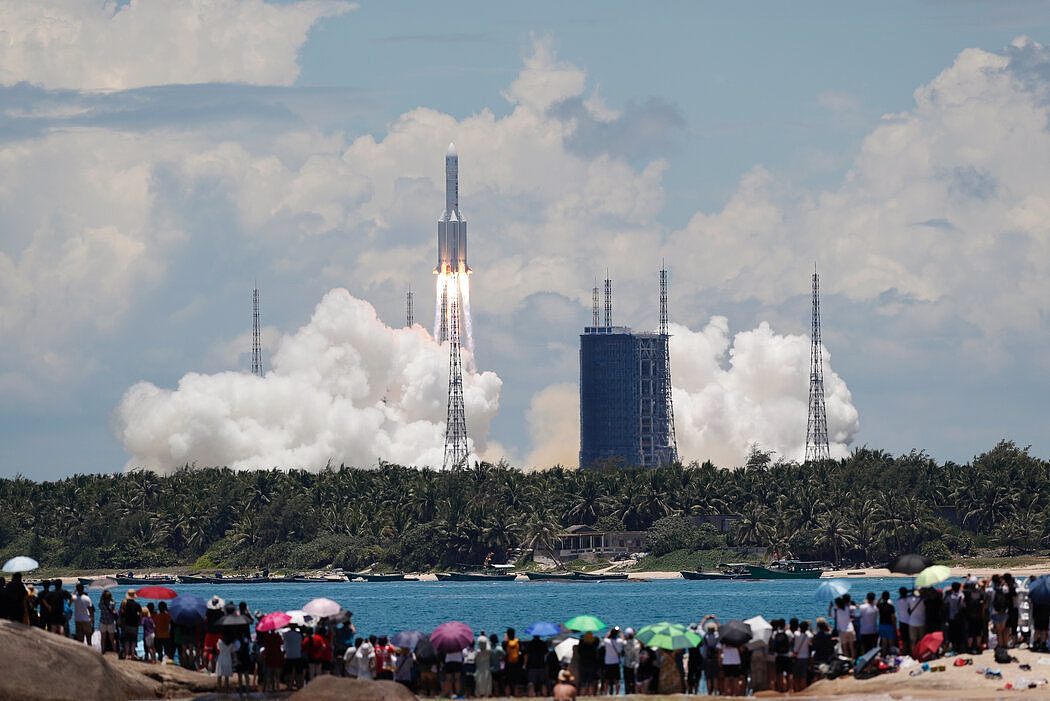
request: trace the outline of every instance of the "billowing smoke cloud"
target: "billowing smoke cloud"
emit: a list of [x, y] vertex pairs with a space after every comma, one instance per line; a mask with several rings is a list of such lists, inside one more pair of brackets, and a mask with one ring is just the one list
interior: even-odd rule
[[[239, 372], [184, 375], [175, 390], [162, 389], [144, 381], [129, 388], [117, 410], [118, 435], [130, 457], [128, 467], [145, 467], [163, 472], [185, 464], [224, 465], [234, 468], [323, 468], [327, 463], [368, 466], [381, 460], [410, 465], [440, 466], [442, 462], [447, 388], [447, 347], [439, 346], [421, 326], [394, 330], [382, 322], [371, 305], [352, 296], [343, 288], [326, 293], [306, 325], [280, 340], [265, 378]], [[476, 453], [485, 452], [490, 423], [498, 408], [501, 380], [492, 372], [465, 374], [464, 391], [469, 430]]]
[[[672, 324], [671, 356], [676, 426], [679, 451], [683, 460], [710, 460], [722, 466], [740, 466], [753, 446], [773, 451], [783, 458], [799, 460], [804, 456], [808, 393], [810, 341], [806, 335], [778, 335], [764, 322], [754, 329], [737, 333], [731, 340], [726, 317], [716, 316], [699, 332]], [[829, 353], [824, 349], [823, 368], [829, 437], [832, 457], [844, 456], [859, 427], [859, 417], [846, 384], [831, 368]]]
[[[786, 459], [802, 460], [805, 450], [810, 344], [808, 336], [775, 334], [767, 323], [731, 337], [726, 317], [714, 316], [701, 332], [671, 324], [671, 355], [676, 432], [680, 456], [684, 462], [710, 460], [719, 466], [732, 467], [742, 465], [753, 446], [771, 451]], [[530, 466], [576, 465], [579, 434], [578, 387], [570, 384], [551, 385], [534, 396], [527, 416], [534, 445], [528, 459]], [[826, 348], [823, 365], [828, 426], [832, 457], [844, 456], [859, 427], [859, 417], [845, 382], [832, 369]]]

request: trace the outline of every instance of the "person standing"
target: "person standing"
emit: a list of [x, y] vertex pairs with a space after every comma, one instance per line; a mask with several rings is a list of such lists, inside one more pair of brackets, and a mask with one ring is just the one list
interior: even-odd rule
[[218, 679], [218, 690], [221, 694], [225, 688], [226, 693], [232, 693], [231, 678], [234, 672], [234, 656], [240, 647], [240, 642], [231, 635], [223, 635], [217, 642], [217, 652], [215, 662], [215, 674]]
[[883, 591], [876, 606], [878, 611], [878, 634], [880, 647], [883, 654], [888, 654], [895, 644], [897, 636], [896, 615], [896, 609], [891, 599], [889, 591]]
[[961, 583], [957, 581], [952, 583], [945, 598], [947, 611], [947, 640], [956, 654], [963, 654], [966, 649], [966, 625], [964, 613], [965, 601], [965, 596], [961, 588]]
[[633, 628], [629, 627], [624, 630], [623, 663], [624, 687], [625, 694], [633, 694], [637, 693], [637, 675], [640, 662], [641, 643], [637, 639]]
[[894, 603], [896, 611], [896, 617], [900, 642], [900, 649], [902, 654], [906, 655], [910, 654], [911, 649], [909, 627], [910, 617], [908, 611], [908, 603], [909, 593], [907, 587], [899, 587], [899, 597]]
[[769, 643], [769, 652], [775, 656], [775, 668], [774, 689], [783, 693], [789, 691], [792, 685], [792, 661], [791, 657], [792, 639], [792, 634], [787, 631], [786, 624], [782, 618], [771, 621], [772, 631]]
[[62, 635], [67, 635], [65, 609], [66, 603], [71, 597], [69, 592], [63, 588], [63, 583], [61, 579], [54, 579], [52, 582], [52, 589], [49, 593], [47, 602], [49, 614], [48, 617], [48, 629], [52, 632]]
[[507, 628], [503, 644], [505, 654], [504, 663], [505, 667], [504, 678], [505, 692], [512, 696], [517, 694], [523, 682], [523, 653], [519, 639], [517, 639], [515, 629]]
[[859, 608], [858, 614], [860, 645], [859, 653], [864, 654], [878, 646], [878, 630], [879, 610], [875, 603], [876, 597], [875, 592], [867, 592], [865, 602]]
[[598, 691], [610, 695], [619, 695], [621, 672], [620, 667], [623, 655], [623, 641], [620, 637], [620, 627], [615, 625], [601, 642], [601, 652], [603, 659], [602, 688]]
[[492, 657], [489, 640], [482, 635], [477, 639], [477, 652], [475, 656], [475, 692], [478, 697], [488, 697], [492, 695], [492, 672], [491, 665]]
[[926, 629], [926, 608], [924, 599], [921, 591], [917, 590], [911, 593], [907, 600], [907, 604], [909, 620], [909, 633], [910, 649], [914, 650], [915, 646], [921, 638], [925, 635]]
[[29, 624], [28, 603], [28, 591], [24, 585], [21, 572], [15, 572], [3, 590], [4, 598], [5, 618], [27, 625]]
[[847, 594], [835, 600], [835, 607], [833, 611], [835, 627], [838, 633], [839, 642], [843, 655], [851, 659], [856, 659], [855, 633], [853, 627], [853, 615], [855, 608], [850, 602]]
[[792, 672], [793, 689], [796, 693], [800, 692], [808, 686], [809, 680], [812, 635], [809, 630], [809, 621], [803, 620], [798, 624], [798, 629], [793, 638], [792, 643], [793, 668]]
[[102, 592], [99, 605], [100, 611], [99, 619], [102, 639], [101, 644], [101, 650], [104, 655], [108, 651], [118, 652], [116, 632], [117, 618], [117, 613], [115, 604], [111, 592], [107, 589]]
[[142, 607], [137, 601], [136, 590], [130, 589], [126, 593], [125, 598], [120, 607], [120, 625], [123, 632], [123, 651], [125, 659], [136, 659], [138, 633], [142, 612]]
[[499, 695], [503, 693], [505, 686], [504, 682], [505, 678], [505, 650], [500, 646], [498, 638], [496, 634], [490, 634], [489, 639], [491, 652], [490, 665], [490, 669], [493, 682], [493, 693]]
[[295, 624], [282, 634], [282, 640], [284, 651], [285, 669], [287, 673], [287, 683], [289, 691], [300, 688], [303, 684], [304, 668], [305, 664], [302, 657], [303, 651], [303, 635]]
[[144, 657], [146, 662], [152, 662], [156, 661], [155, 639], [155, 623], [152, 617], [154, 612], [154, 607], [152, 603], [148, 603], [142, 612], [141, 623], [143, 634], [143, 639]]
[[155, 629], [155, 643], [158, 661], [164, 661], [166, 657], [169, 664], [174, 663], [174, 641], [172, 636], [171, 615], [168, 610], [167, 603], [163, 601], [160, 601], [157, 612], [153, 617]]
[[535, 634], [525, 646], [524, 657], [524, 664], [526, 679], [526, 694], [531, 697], [545, 694], [547, 678], [546, 659], [548, 648], [547, 643]]
[[719, 642], [721, 677], [723, 681], [722, 694], [731, 696], [742, 695], [746, 681], [742, 660], [741, 649], [737, 646]]

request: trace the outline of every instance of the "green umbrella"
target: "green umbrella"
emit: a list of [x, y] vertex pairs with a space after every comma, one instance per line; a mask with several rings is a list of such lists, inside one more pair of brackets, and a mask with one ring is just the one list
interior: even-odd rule
[[951, 577], [951, 571], [949, 567], [941, 565], [933, 565], [921, 571], [915, 578], [915, 585], [917, 588], [930, 587], [945, 581]]
[[667, 622], [661, 622], [643, 627], [636, 634], [636, 638], [646, 646], [666, 650], [674, 650], [692, 648], [698, 646], [701, 642], [701, 637], [697, 634], [684, 626]]
[[597, 632], [607, 627], [606, 624], [596, 617], [589, 615], [578, 615], [565, 622], [564, 627], [569, 630], [580, 632]]

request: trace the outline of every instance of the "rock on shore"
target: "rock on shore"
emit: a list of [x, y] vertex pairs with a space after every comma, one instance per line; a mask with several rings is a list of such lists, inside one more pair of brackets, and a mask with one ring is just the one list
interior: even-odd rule
[[390, 681], [369, 681], [329, 676], [322, 676], [313, 680], [300, 690], [289, 697], [289, 701], [414, 701], [417, 697], [403, 685]]
[[115, 656], [102, 657], [94, 649], [65, 637], [0, 619], [0, 701], [124, 701], [130, 699], [185, 697], [216, 688], [214, 677], [171, 666], [118, 660]]

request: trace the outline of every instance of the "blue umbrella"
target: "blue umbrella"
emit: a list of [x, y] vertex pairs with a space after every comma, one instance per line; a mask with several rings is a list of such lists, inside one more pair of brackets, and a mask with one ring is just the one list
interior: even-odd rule
[[1045, 604], [1050, 603], [1050, 576], [1046, 575], [1041, 575], [1029, 586], [1028, 593], [1029, 598], [1033, 603], [1040, 604]]
[[556, 635], [562, 631], [561, 626], [555, 623], [544, 621], [538, 621], [531, 624], [525, 631], [526, 634], [534, 636], [544, 637]]
[[168, 606], [172, 619], [176, 623], [184, 625], [192, 625], [206, 618], [207, 605], [205, 601], [195, 596], [184, 594], [171, 600]]
[[814, 592], [813, 597], [815, 601], [830, 601], [841, 596], [849, 591], [850, 587], [849, 583], [838, 580], [828, 580], [820, 584]]
[[419, 641], [426, 637], [424, 632], [416, 630], [409, 630], [399, 632], [392, 637], [390, 643], [396, 647], [411, 650], [415, 648]]

